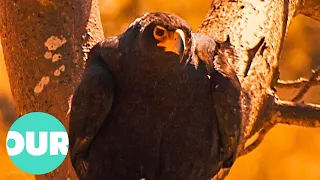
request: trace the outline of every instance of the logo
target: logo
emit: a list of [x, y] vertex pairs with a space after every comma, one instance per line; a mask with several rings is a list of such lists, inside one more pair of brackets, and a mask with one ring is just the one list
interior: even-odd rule
[[10, 128], [6, 140], [6, 146], [8, 154], [13, 163], [21, 170], [30, 174], [44, 174], [52, 171], [58, 167], [64, 160], [66, 156], [68, 151], [69, 141], [67, 133], [65, 128], [59, 120], [53, 116], [49, 114], [41, 112], [31, 112], [33, 113], [26, 114], [17, 119]]

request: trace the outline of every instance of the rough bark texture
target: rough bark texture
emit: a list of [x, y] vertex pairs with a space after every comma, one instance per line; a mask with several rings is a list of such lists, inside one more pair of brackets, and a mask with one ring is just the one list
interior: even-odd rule
[[320, 0], [300, 0], [300, 4], [301, 4], [300, 8], [296, 9], [298, 10], [298, 13], [300, 13], [304, 15], [308, 16], [318, 21], [320, 21]]
[[[262, 112], [264, 103], [268, 95], [268, 91], [272, 91], [273, 82], [276, 82], [278, 75], [278, 60], [280, 52], [284, 39], [288, 24], [294, 13], [294, 7], [290, 10], [288, 2], [284, 1], [221, 1], [214, 1], [212, 4], [213, 8], [208, 14], [200, 29], [200, 32], [208, 34], [216, 39], [220, 41], [226, 41], [228, 36], [231, 42], [235, 47], [235, 53], [229, 56], [238, 56], [232, 63], [233, 67], [237, 70], [237, 74], [240, 80], [244, 92], [246, 92], [249, 98], [243, 101], [247, 108], [244, 108], [244, 113], [247, 117], [243, 123], [245, 139], [250, 136], [253, 126]], [[292, 2], [291, 6], [297, 5]]]
[[[27, 1], [23, 0], [0, 0], [0, 7], [1, 41], [13, 96], [16, 103], [18, 114], [22, 115], [34, 111], [41, 111], [50, 113], [62, 121], [65, 126], [68, 127], [68, 122], [67, 112], [69, 108], [68, 100], [78, 82], [82, 73], [84, 61], [86, 58], [86, 53], [95, 42], [103, 38], [103, 34], [97, 2], [97, 0], [74, 0], [70, 1], [52, 0]], [[41, 176], [35, 177], [38, 179], [77, 179], [67, 157], [63, 164], [56, 170], [51, 173]]]
[[[318, 105], [308, 104], [299, 104], [292, 102], [288, 102], [279, 100], [276, 95], [276, 85], [281, 84], [290, 84], [292, 86], [293, 83], [278, 83], [279, 77], [279, 58], [288, 28], [293, 17], [299, 13], [299, 12], [318, 20], [320, 15], [317, 10], [320, 6], [320, 0], [272, 0], [268, 1], [248, 0], [237, 1], [227, 0], [213, 0], [211, 7], [205, 19], [199, 29], [199, 32], [209, 35], [215, 39], [222, 42], [229, 41], [234, 46], [233, 53], [229, 53], [229, 59], [239, 78], [243, 89], [242, 102], [243, 119], [242, 124], [243, 139], [239, 145], [239, 156], [247, 153], [244, 151], [252, 151], [262, 140], [265, 133], [269, 130], [277, 123], [283, 123], [311, 127], [320, 127], [320, 110]], [[317, 85], [315, 81], [319, 78], [315, 76], [308, 80], [304, 80], [300, 86], [304, 87], [301, 91], [300, 95], [293, 99], [295, 101], [302, 97], [308, 87], [306, 86]], [[245, 148], [246, 141], [256, 133], [260, 133], [259, 138], [252, 145]], [[220, 179], [225, 177], [228, 173], [230, 169], [222, 169], [214, 179]]]

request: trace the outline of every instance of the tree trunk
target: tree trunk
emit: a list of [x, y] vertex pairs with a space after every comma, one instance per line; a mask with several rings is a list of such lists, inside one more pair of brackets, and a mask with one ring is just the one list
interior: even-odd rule
[[[296, 103], [306, 92], [311, 85], [319, 81], [320, 69], [306, 82], [300, 84], [305, 84], [308, 86], [302, 88], [300, 93], [292, 101], [280, 101], [276, 94], [276, 87], [282, 84], [286, 87], [291, 86], [293, 83], [282, 83], [279, 80], [279, 63], [280, 55], [288, 28], [293, 17], [301, 12], [319, 21], [319, 16], [320, 0], [281, 0], [257, 1], [253, 0], [249, 1], [241, 0], [237, 1], [225, 0], [213, 0], [211, 7], [205, 19], [199, 29], [199, 32], [206, 34], [221, 42], [229, 41], [234, 46], [228, 54], [228, 58], [233, 67], [236, 71], [242, 87], [242, 110], [243, 114], [242, 125], [242, 137], [239, 147], [239, 156], [251, 151], [262, 141], [264, 135], [277, 123], [293, 124], [302, 126], [313, 127], [320, 127], [320, 106], [313, 104]], [[245, 147], [246, 141], [256, 133], [259, 133], [259, 138], [252, 145]], [[228, 173], [230, 169], [222, 169], [214, 179], [224, 178]]]
[[[95, 43], [103, 38], [103, 34], [97, 2], [97, 0], [74, 0], [70, 1], [48, 0], [30, 1], [18, 0], [14, 1], [8, 0], [0, 0], [0, 25], [1, 41], [10, 83], [18, 114], [22, 115], [34, 111], [41, 111], [50, 113], [62, 121], [62, 122], [68, 130], [68, 118], [67, 113], [69, 108], [68, 101], [83, 72], [83, 66], [86, 59], [86, 53]], [[63, 164], [56, 170], [51, 173], [35, 177], [38, 179], [77, 179], [70, 163], [68, 155]]]

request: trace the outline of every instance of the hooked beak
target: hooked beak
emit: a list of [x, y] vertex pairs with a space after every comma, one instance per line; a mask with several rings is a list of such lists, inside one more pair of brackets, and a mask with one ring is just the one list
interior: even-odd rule
[[168, 32], [168, 38], [167, 38], [163, 41], [158, 43], [157, 46], [159, 47], [163, 47], [165, 50], [165, 52], [171, 52], [175, 53], [180, 56], [180, 59], [182, 59], [184, 54], [185, 48], [186, 50], [185, 37], [185, 33], [180, 29], [175, 30], [177, 31], [172, 32]]

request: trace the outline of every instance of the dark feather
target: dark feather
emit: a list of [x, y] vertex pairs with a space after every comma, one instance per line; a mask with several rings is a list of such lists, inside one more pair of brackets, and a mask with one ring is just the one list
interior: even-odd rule
[[[82, 179], [165, 179], [208, 179], [214, 176], [219, 170], [221, 160], [228, 166], [233, 163], [233, 153], [237, 143], [238, 133], [236, 127], [241, 119], [239, 111], [235, 110], [238, 106], [238, 102], [230, 102], [231, 98], [237, 99], [240, 91], [239, 83], [234, 72], [219, 50], [219, 46], [210, 38], [200, 34], [192, 34], [190, 27], [185, 21], [177, 16], [166, 13], [148, 13], [132, 23], [124, 33], [117, 37], [111, 37], [100, 43], [91, 50], [85, 72], [73, 98], [70, 121], [70, 143], [71, 159], [78, 175]], [[165, 51], [157, 46], [152, 34], [152, 30], [157, 24], [170, 29], [183, 29], [187, 39], [185, 55], [182, 63], [179, 55]]]
[[215, 42], [211, 37], [201, 34], [195, 33], [194, 36], [197, 42], [196, 53], [199, 58], [199, 60], [206, 64], [208, 74], [210, 78], [212, 89], [213, 105], [217, 119], [219, 128], [220, 136], [220, 140], [222, 152], [221, 152], [223, 164], [224, 167], [230, 167], [236, 159], [237, 148], [239, 144], [241, 121], [242, 116], [241, 111], [240, 103], [241, 87], [240, 83], [235, 72], [229, 63], [227, 58], [221, 50], [219, 49], [221, 46]]
[[[87, 160], [89, 148], [100, 127], [106, 120], [112, 106], [114, 93], [114, 84], [112, 76], [107, 65], [101, 55], [101, 45], [96, 45], [90, 52], [85, 71], [80, 84], [77, 88], [73, 96], [70, 117], [70, 131], [69, 136], [70, 140], [71, 160], [80, 179], [84, 178], [87, 171]], [[112, 44], [113, 41], [108, 42], [108, 47], [104, 44], [104, 51], [108, 51], [112, 52], [112, 48], [116, 48], [116, 44]]]

